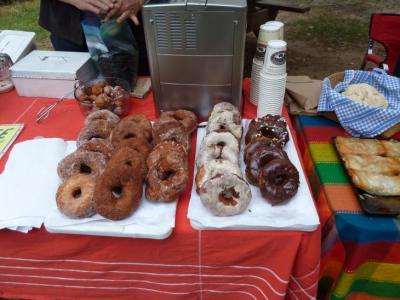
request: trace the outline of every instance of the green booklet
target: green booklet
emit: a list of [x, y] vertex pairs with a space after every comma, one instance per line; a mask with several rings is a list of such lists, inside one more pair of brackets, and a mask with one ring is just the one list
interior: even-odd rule
[[0, 160], [3, 156], [22, 130], [24, 126], [24, 124], [0, 124]]

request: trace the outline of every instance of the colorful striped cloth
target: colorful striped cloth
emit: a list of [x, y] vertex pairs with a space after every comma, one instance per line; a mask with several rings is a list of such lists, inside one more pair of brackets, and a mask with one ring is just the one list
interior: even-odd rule
[[294, 124], [297, 132], [299, 145], [317, 204], [322, 227], [322, 254], [319, 287], [319, 298], [344, 299], [400, 299], [400, 219], [385, 217], [374, 217], [366, 215], [362, 212], [357, 199], [350, 185], [349, 180], [332, 144], [332, 137], [346, 135], [345, 131], [336, 123], [322, 117], [315, 117], [301, 116], [295, 118]]

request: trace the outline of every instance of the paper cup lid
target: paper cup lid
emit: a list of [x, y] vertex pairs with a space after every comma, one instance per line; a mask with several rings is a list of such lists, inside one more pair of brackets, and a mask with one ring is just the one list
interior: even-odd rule
[[269, 21], [264, 24], [265, 25], [269, 25], [274, 26], [279, 28], [284, 27], [284, 23], [279, 21]]
[[260, 26], [260, 30], [263, 31], [271, 31], [275, 32], [276, 31], [280, 31], [278, 30], [282, 27], [275, 24], [269, 24], [269, 22], [266, 23]]
[[278, 48], [286, 48], [287, 44], [285, 41], [281, 40], [269, 40], [267, 45], [269, 46], [267, 47]]

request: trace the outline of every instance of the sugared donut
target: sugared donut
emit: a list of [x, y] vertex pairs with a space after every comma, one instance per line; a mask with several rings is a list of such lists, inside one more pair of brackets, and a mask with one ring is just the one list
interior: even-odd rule
[[270, 139], [262, 136], [261, 136], [259, 137], [254, 137], [250, 143], [245, 146], [243, 155], [244, 161], [247, 165], [249, 162], [251, 157], [256, 150], [261, 147], [269, 147], [277, 145]]
[[223, 132], [221, 131], [226, 131], [230, 132], [234, 135], [236, 139], [240, 140], [242, 135], [242, 127], [240, 114], [230, 111], [222, 111], [224, 112], [212, 113], [208, 121], [207, 126], [206, 132], [208, 133], [216, 131]]
[[59, 210], [65, 215], [71, 218], [84, 218], [89, 217], [95, 214], [93, 202], [93, 196], [95, 185], [95, 181], [93, 177], [87, 175], [81, 174], [77, 174], [66, 179], [59, 187], [56, 194], [56, 203]]
[[154, 122], [153, 127], [153, 134], [154, 144], [157, 144], [163, 141], [170, 140], [174, 141], [180, 144], [188, 151], [190, 148], [190, 141], [189, 136], [185, 129], [181, 124], [181, 123], [173, 119], [168, 121], [160, 121], [158, 120]]
[[110, 139], [112, 144], [114, 147], [118, 147], [118, 144], [122, 141], [126, 139], [133, 138], [137, 138], [141, 139], [145, 141], [147, 140], [146, 137], [145, 132], [141, 127], [134, 123], [126, 122], [120, 122], [112, 131], [110, 135]]
[[283, 147], [288, 142], [289, 138], [288, 132], [286, 128], [286, 124], [285, 119], [278, 115], [267, 115], [261, 118], [253, 119], [249, 124], [247, 132], [245, 138], [245, 143], [247, 144], [251, 141], [253, 137], [263, 136], [270, 139], [281, 147]]
[[107, 121], [113, 128], [120, 120], [120, 118], [115, 114], [108, 110], [104, 109], [90, 113], [86, 118], [85, 121], [85, 125], [87, 125], [90, 123], [91, 123], [96, 120], [103, 120]]
[[104, 120], [99, 119], [93, 121], [86, 126], [79, 134], [78, 138], [77, 139], [77, 146], [78, 148], [85, 143], [95, 139], [100, 139], [104, 140], [108, 139], [109, 136], [112, 129], [112, 128], [108, 122]]
[[163, 141], [155, 146], [151, 152], [148, 156], [146, 160], [146, 164], [148, 168], [150, 168], [160, 160], [162, 156], [169, 155], [173, 155], [177, 156], [177, 159], [185, 159], [187, 156], [187, 152], [182, 145], [177, 143], [174, 141]]
[[95, 177], [101, 174], [105, 168], [106, 162], [106, 158], [102, 153], [82, 151], [75, 151], [64, 158], [58, 165], [57, 172], [60, 178], [64, 180], [74, 175], [81, 174], [86, 174]]
[[139, 173], [133, 173], [131, 167], [123, 165], [108, 168], [97, 178], [93, 197], [95, 210], [101, 215], [107, 219], [116, 220], [124, 219], [131, 215], [139, 206], [142, 195], [142, 180]]
[[196, 165], [198, 169], [209, 162], [210, 161], [216, 159], [220, 159], [227, 160], [234, 164], [239, 165], [239, 159], [238, 152], [235, 151], [228, 147], [224, 147], [216, 145], [210, 145], [212, 146], [205, 147], [200, 150], [196, 159]]
[[100, 153], [102, 154], [108, 159], [111, 157], [114, 149], [110, 142], [108, 140], [98, 139], [94, 139], [85, 143], [78, 148], [78, 151], [83, 151]]
[[228, 132], [211, 132], [205, 136], [203, 140], [201, 145], [200, 150], [201, 151], [207, 147], [213, 146], [215, 145], [221, 147], [227, 147], [231, 149], [236, 153], [239, 154], [239, 144], [238, 140], [234, 137], [232, 133]]
[[196, 174], [195, 181], [197, 189], [197, 193], [199, 191], [204, 182], [213, 177], [217, 175], [225, 174], [229, 173], [234, 174], [242, 178], [242, 173], [239, 165], [233, 163], [227, 160], [216, 159], [210, 161], [206, 164], [200, 168], [198, 170]]
[[199, 192], [200, 198], [204, 206], [213, 214], [217, 216], [230, 216], [242, 213], [247, 207], [251, 199], [251, 192], [248, 184], [243, 179], [236, 175], [227, 173], [229, 174], [218, 175], [204, 182]]
[[146, 178], [147, 170], [146, 164], [142, 154], [132, 148], [126, 147], [117, 148], [107, 164], [107, 168], [113, 167], [115, 166], [124, 165], [128, 166], [132, 168], [132, 172], [139, 173], [142, 179]]
[[262, 195], [267, 201], [273, 205], [282, 204], [286, 202], [296, 194], [298, 189], [299, 183], [299, 174], [295, 166], [287, 159], [275, 159], [266, 164], [260, 168], [258, 182]]
[[197, 119], [196, 115], [192, 112], [187, 110], [178, 110], [174, 111], [168, 111], [162, 112], [159, 119], [161, 122], [166, 121], [168, 121], [172, 119], [178, 121], [185, 129], [188, 134], [192, 133], [196, 128], [197, 126]]
[[152, 149], [152, 147], [147, 141], [140, 138], [136, 138], [135, 137], [131, 138], [125, 139], [119, 142], [116, 149], [122, 148], [124, 147], [128, 147], [137, 151], [142, 154], [144, 159], [147, 157]]
[[246, 171], [245, 171], [248, 182], [253, 185], [258, 185], [259, 170], [266, 164], [275, 159], [288, 159], [286, 152], [279, 147], [275, 145], [267, 147], [267, 146], [257, 148], [257, 150], [253, 152], [251, 157], [246, 165]]
[[152, 165], [148, 172], [146, 179], [146, 198], [149, 200], [161, 202], [170, 202], [176, 200], [185, 189], [188, 181], [188, 173], [187, 158], [181, 158], [180, 156], [167, 154], [160, 158], [157, 162]]
[[150, 121], [145, 115], [141, 114], [135, 114], [127, 116], [121, 120], [122, 123], [126, 122], [134, 124], [140, 126], [145, 132], [146, 139], [150, 142], [152, 141], [152, 126]]

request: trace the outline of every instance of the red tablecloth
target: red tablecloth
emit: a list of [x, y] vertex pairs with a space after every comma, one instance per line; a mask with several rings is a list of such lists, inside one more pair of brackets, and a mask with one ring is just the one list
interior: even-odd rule
[[[198, 231], [191, 228], [187, 215], [191, 183], [179, 201], [174, 231], [170, 237], [164, 240], [155, 240], [55, 234], [47, 233], [45, 229], [33, 230], [27, 234], [5, 230], [0, 231], [0, 297], [47, 299], [51, 298], [64, 299], [68, 298], [93, 299], [117, 297], [121, 299], [255, 299], [306, 299], [315, 298], [319, 268], [320, 246], [320, 229], [310, 233], [294, 231]], [[39, 136], [74, 139], [83, 125], [83, 117], [74, 101], [63, 101], [42, 124], [35, 124], [35, 114], [45, 104], [53, 103], [55, 100], [20, 97], [14, 91], [0, 95], [0, 123], [24, 123], [25, 127], [16, 143]], [[151, 118], [155, 117], [152, 94], [143, 101], [134, 99], [132, 113], [144, 113]], [[244, 117], [254, 117], [256, 109], [247, 102], [245, 106]], [[4, 167], [8, 153], [0, 162], [0, 172]], [[189, 165], [193, 166], [194, 155], [192, 150]], [[245, 85], [248, 91], [248, 81]]]

